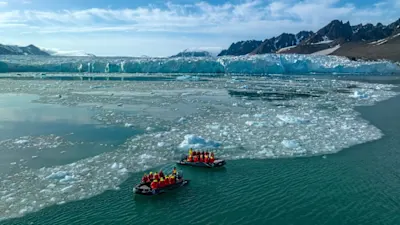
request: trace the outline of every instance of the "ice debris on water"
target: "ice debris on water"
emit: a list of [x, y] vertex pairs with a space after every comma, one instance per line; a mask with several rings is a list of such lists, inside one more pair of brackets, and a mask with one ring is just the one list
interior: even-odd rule
[[[58, 104], [91, 108], [95, 114], [93, 118], [106, 126], [132, 124], [139, 129], [145, 130], [149, 127], [155, 128], [131, 138], [111, 151], [63, 165], [33, 169], [22, 169], [10, 174], [0, 174], [0, 218], [16, 217], [56, 204], [83, 199], [99, 194], [107, 190], [115, 190], [127, 178], [129, 172], [137, 172], [170, 163], [190, 147], [198, 148], [214, 148], [218, 155], [229, 160], [248, 158], [272, 158], [306, 156], [331, 154], [351, 146], [378, 139], [383, 135], [381, 131], [360, 117], [353, 108], [357, 105], [371, 105], [397, 95], [392, 91], [393, 85], [373, 84], [338, 80], [334, 81], [325, 79], [283, 79], [271, 77], [259, 78], [244, 77], [240, 83], [231, 83], [229, 78], [216, 78], [209, 82], [150, 82], [124, 82], [90, 81], [92, 82], [0, 80], [0, 92], [11, 93], [17, 91], [40, 95], [39, 103]], [[0, 141], [0, 151], [22, 151], [29, 148], [39, 149], [54, 148], [57, 153], [64, 147], [78, 144], [67, 141], [65, 136], [48, 135], [46, 136], [30, 136]], [[355, 91], [368, 94], [368, 98], [355, 98], [351, 96]], [[67, 97], [61, 99], [53, 98], [57, 93]], [[124, 108], [116, 107], [117, 102], [124, 103]], [[90, 86], [103, 86], [102, 88], [90, 89]], [[240, 89], [242, 85], [247, 85], [248, 89]]]

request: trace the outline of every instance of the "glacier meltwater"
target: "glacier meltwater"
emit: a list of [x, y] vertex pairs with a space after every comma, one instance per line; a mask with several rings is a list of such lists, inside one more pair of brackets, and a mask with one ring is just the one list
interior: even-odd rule
[[[385, 133], [364, 119], [354, 110], [354, 106], [371, 105], [399, 95], [393, 89], [396, 85], [368, 83], [329, 78], [325, 76], [311, 77], [306, 76], [289, 79], [283, 76], [234, 76], [210, 77], [200, 80], [184, 79], [192, 76], [181, 76], [178, 80], [162, 81], [148, 79], [144, 81], [85, 80], [17, 79], [0, 79], [0, 102], [2, 109], [0, 118], [12, 125], [12, 132], [6, 127], [4, 122], [0, 123], [3, 134], [0, 138], [0, 220], [23, 216], [50, 206], [86, 199], [109, 190], [118, 190], [121, 184], [129, 178], [131, 174], [161, 168], [165, 171], [171, 170], [177, 159], [191, 147], [197, 149], [211, 149], [220, 157], [230, 161], [241, 159], [267, 159], [316, 156], [332, 154], [355, 145], [380, 139]], [[97, 134], [99, 127], [110, 131], [98, 138], [115, 133], [104, 140], [85, 138], [84, 132]], [[130, 135], [122, 138], [120, 144], [110, 146], [109, 140], [122, 136], [115, 127], [129, 131]], [[30, 122], [40, 120], [46, 128], [44, 132]], [[68, 125], [59, 132], [50, 127], [61, 127], [64, 120]], [[82, 131], [69, 124], [76, 124], [85, 127]], [[87, 124], [94, 124], [96, 128], [87, 130]], [[23, 117], [30, 118], [27, 123], [21, 122]], [[49, 110], [51, 106], [57, 107], [60, 111]], [[65, 111], [66, 117], [60, 114], [61, 110]], [[13, 132], [10, 138], [3, 136]], [[34, 111], [32, 107], [38, 108], [42, 111]]]
[[258, 75], [271, 74], [349, 74], [376, 75], [385, 75], [400, 74], [400, 66], [394, 63], [387, 61], [353, 61], [343, 57], [333, 56], [306, 55], [286, 54], [265, 54], [265, 55], [222, 57], [215, 58], [211, 57], [199, 58], [139, 58], [117, 57], [71, 57], [27, 56], [0, 56], [0, 73], [21, 72], [58, 72], [81, 73], [185, 73], [208, 74], [254, 74]]

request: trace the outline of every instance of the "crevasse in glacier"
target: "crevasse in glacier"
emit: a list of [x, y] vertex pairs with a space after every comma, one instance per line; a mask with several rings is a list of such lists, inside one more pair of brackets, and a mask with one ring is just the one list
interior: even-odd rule
[[334, 73], [341, 74], [385, 75], [400, 74], [400, 67], [394, 63], [387, 61], [352, 61], [343, 57], [331, 56], [284, 54], [265, 54], [265, 55], [206, 58], [158, 58], [96, 57], [92, 58], [84, 57], [64, 57], [32, 56], [0, 56], [0, 72], [4, 73], [11, 72], [63, 72], [86, 73], [185, 73], [208, 74], [256, 74], [260, 75], [265, 74], [330, 74]]

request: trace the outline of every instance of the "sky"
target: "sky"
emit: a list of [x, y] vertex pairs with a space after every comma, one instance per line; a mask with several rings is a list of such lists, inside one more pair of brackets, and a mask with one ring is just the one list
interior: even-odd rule
[[201, 1], [191, 0], [36, 0], [0, 0], [0, 44], [25, 45], [33, 44], [39, 47], [64, 53], [85, 52], [101, 56], [169, 56], [185, 49], [206, 50], [216, 53], [222, 49], [228, 48], [231, 43], [243, 40], [262, 40], [276, 36], [283, 32], [294, 33], [304, 30], [316, 31], [327, 24], [332, 20], [338, 19], [344, 22], [349, 21], [353, 25], [361, 23], [374, 23], [381, 22], [386, 25], [400, 18], [400, 0], [205, 0]]

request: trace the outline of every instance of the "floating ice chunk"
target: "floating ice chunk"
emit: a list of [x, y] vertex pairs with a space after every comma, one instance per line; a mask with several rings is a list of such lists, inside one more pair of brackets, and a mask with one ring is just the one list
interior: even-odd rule
[[25, 144], [29, 142], [29, 140], [28, 140], [20, 139], [22, 140], [17, 140], [13, 143], [18, 144]]
[[125, 125], [123, 126], [128, 127], [133, 127], [133, 124], [129, 123], [125, 123]]
[[212, 123], [214, 124], [209, 125], [211, 124], [205, 126], [208, 127], [206, 128], [213, 130], [219, 130], [221, 126], [217, 123]]
[[117, 163], [113, 163], [111, 167], [111, 169], [118, 169], [118, 164]]
[[246, 121], [245, 124], [249, 126], [262, 127], [265, 125], [265, 122], [255, 121]]
[[308, 120], [303, 118], [297, 117], [286, 115], [277, 115], [276, 117], [286, 123], [293, 124], [300, 124], [307, 123], [310, 121]]
[[61, 192], [66, 192], [70, 191], [75, 187], [72, 185], [65, 187], [61, 189]]
[[24, 214], [33, 210], [33, 207], [29, 206], [28, 207], [22, 208], [19, 212], [19, 214], [23, 215]]
[[349, 96], [351, 97], [361, 99], [368, 99], [369, 97], [367, 93], [360, 91], [353, 91], [355, 92], [351, 95]]
[[63, 178], [59, 180], [61, 181], [59, 182], [64, 183], [70, 183], [75, 181], [75, 178], [73, 176], [67, 175]]
[[294, 148], [298, 148], [300, 146], [298, 142], [294, 140], [284, 140], [281, 142], [284, 147], [293, 149]]
[[221, 144], [217, 142], [211, 140], [207, 140], [200, 136], [196, 136], [192, 134], [189, 134], [184, 136], [184, 140], [180, 143], [179, 148], [184, 149], [195, 148], [193, 149], [206, 148], [217, 148], [221, 146]]
[[58, 171], [54, 173], [53, 173], [46, 177], [46, 179], [55, 179], [59, 180], [64, 179], [67, 175], [71, 175], [71, 173], [66, 171]]
[[123, 174], [128, 172], [129, 171], [125, 168], [121, 168], [123, 169], [118, 170], [118, 173], [122, 173]]
[[193, 81], [199, 80], [199, 77], [197, 76], [183, 75], [184, 76], [179, 76], [175, 79], [178, 80], [195, 80]]
[[158, 147], [162, 147], [166, 144], [163, 142], [158, 142], [157, 145]]
[[254, 114], [253, 117], [258, 118], [266, 117], [266, 115], [262, 113], [258, 113], [260, 114]]

